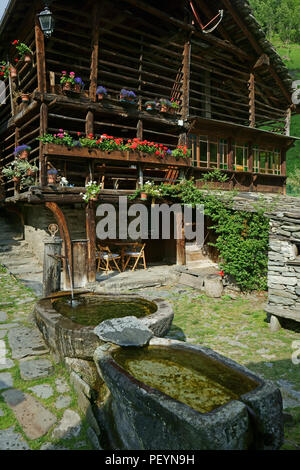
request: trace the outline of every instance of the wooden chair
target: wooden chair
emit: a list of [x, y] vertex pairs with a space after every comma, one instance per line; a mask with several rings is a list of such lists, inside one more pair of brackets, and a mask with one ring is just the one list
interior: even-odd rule
[[117, 262], [117, 260], [121, 260], [121, 256], [120, 254], [112, 253], [109, 247], [110, 246], [107, 246], [97, 245], [96, 249], [96, 253], [97, 271], [104, 270], [106, 275], [109, 270], [113, 270], [113, 266], [111, 266], [111, 262], [113, 263], [116, 269], [120, 272], [122, 272], [121, 271]]
[[[143, 243], [137, 243], [133, 245], [132, 246], [132, 250], [124, 251], [123, 255], [126, 259], [124, 267], [124, 272], [127, 267], [131, 259], [135, 260], [135, 261], [131, 270], [132, 271], [134, 271], [138, 265], [140, 261], [143, 263], [144, 269], [147, 269], [145, 255], [144, 249], [145, 250], [146, 243], [142, 244]], [[136, 247], [137, 251], [134, 251]]]

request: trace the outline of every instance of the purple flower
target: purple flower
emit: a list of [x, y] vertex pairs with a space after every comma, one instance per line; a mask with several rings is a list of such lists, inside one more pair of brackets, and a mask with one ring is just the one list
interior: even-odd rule
[[97, 96], [99, 94], [107, 94], [107, 89], [103, 86], [99, 86], [96, 91]]
[[24, 151], [30, 151], [31, 149], [32, 148], [26, 145], [20, 145], [22, 146], [17, 146], [14, 151], [14, 156], [17, 156]]

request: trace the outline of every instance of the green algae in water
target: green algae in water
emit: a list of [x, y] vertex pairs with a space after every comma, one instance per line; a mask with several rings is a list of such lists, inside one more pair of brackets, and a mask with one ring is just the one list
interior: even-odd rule
[[73, 306], [70, 304], [71, 296], [65, 296], [53, 302], [53, 306], [56, 311], [76, 323], [86, 326], [96, 326], [100, 323], [105, 320], [116, 318], [120, 318], [128, 316], [133, 316], [140, 318], [154, 313], [157, 309], [156, 304], [143, 298], [121, 297], [123, 298], [97, 295], [84, 295], [80, 296], [76, 296]]
[[134, 349], [123, 348], [112, 355], [116, 362], [140, 382], [160, 391], [202, 413], [209, 412], [220, 406], [237, 399], [241, 395], [257, 388], [259, 383], [223, 364], [199, 352], [190, 352], [168, 348], [151, 346], [146, 348]]

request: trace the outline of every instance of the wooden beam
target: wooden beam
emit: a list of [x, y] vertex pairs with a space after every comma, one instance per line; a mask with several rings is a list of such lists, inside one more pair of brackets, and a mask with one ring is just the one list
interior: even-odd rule
[[92, 101], [96, 102], [96, 94], [98, 74], [98, 69], [99, 47], [99, 7], [97, 1], [94, 6], [93, 13], [92, 41], [92, 51], [91, 60], [90, 77], [90, 81], [89, 96]]
[[254, 73], [250, 73], [250, 78], [248, 83], [249, 89], [249, 122], [250, 127], [255, 127], [255, 78]]
[[287, 110], [286, 114], [285, 123], [285, 134], [286, 136], [290, 136], [290, 131], [291, 121], [292, 111], [290, 106]]
[[[46, 186], [47, 184], [47, 168], [45, 156], [43, 152], [43, 145], [41, 141], [40, 140], [39, 147], [39, 157], [40, 185], [42, 186]], [[42, 136], [47, 133], [48, 125], [48, 106], [44, 103], [42, 103], [40, 109], [40, 136]]]
[[68, 262], [71, 275], [72, 277], [73, 269], [72, 244], [70, 234], [68, 227], [67, 222], [63, 213], [57, 203], [51, 202], [46, 202], [45, 205], [53, 214], [58, 226], [60, 231], [60, 235], [64, 243], [65, 255], [66, 259], [63, 264], [64, 266], [64, 270], [65, 280], [68, 280], [69, 288], [71, 285], [71, 281], [67, 264]]
[[268, 54], [262, 54], [259, 58], [255, 64], [253, 68], [255, 69], [268, 68], [270, 65], [270, 60], [269, 56], [266, 55]]
[[86, 207], [86, 235], [88, 242], [88, 273], [87, 271], [88, 282], [96, 282], [96, 233], [95, 210], [94, 201], [89, 201]]
[[85, 129], [86, 135], [92, 134], [93, 136], [94, 134], [94, 114], [92, 111], [88, 111], [86, 118]]
[[35, 33], [36, 51], [37, 71], [38, 87], [38, 91], [42, 93], [47, 93], [46, 71], [45, 50], [44, 35], [41, 29], [38, 18], [36, 16], [35, 21]]
[[181, 116], [184, 121], [189, 117], [189, 109], [190, 87], [190, 75], [191, 53], [191, 44], [190, 40], [185, 42], [183, 54], [183, 66], [182, 89], [182, 107]]

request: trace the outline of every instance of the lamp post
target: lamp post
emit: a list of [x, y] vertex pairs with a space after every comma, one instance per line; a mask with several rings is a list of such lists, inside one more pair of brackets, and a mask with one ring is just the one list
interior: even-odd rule
[[54, 30], [54, 23], [55, 25], [54, 19], [52, 13], [49, 8], [50, 1], [46, 2], [44, 2], [45, 4], [44, 10], [37, 15], [42, 30], [44, 34], [47, 38], [51, 36]]

